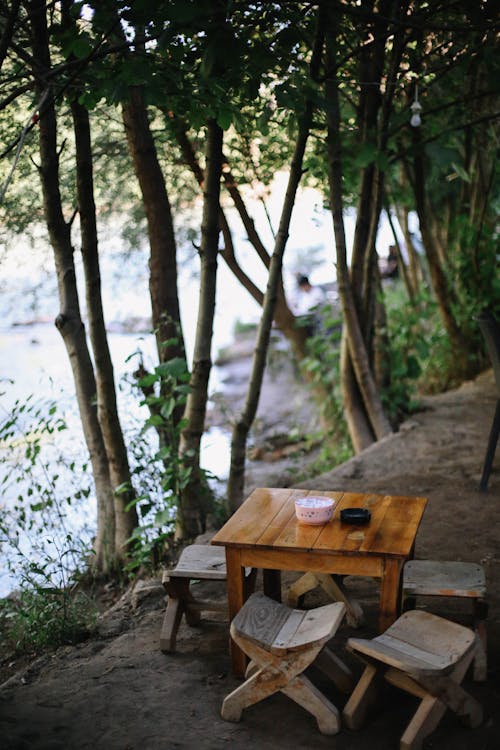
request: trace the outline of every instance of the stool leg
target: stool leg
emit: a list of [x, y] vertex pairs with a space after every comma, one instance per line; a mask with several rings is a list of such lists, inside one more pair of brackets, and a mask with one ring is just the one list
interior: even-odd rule
[[497, 399], [496, 409], [489, 437], [485, 459], [481, 478], [479, 487], [480, 491], [486, 491], [494, 457], [497, 443], [500, 432], [500, 399]]
[[477, 636], [477, 640], [476, 653], [473, 662], [473, 677], [474, 681], [481, 682], [487, 680], [487, 644], [486, 623], [484, 619], [476, 619], [474, 624]]
[[160, 636], [160, 648], [163, 653], [175, 652], [176, 646], [176, 639], [177, 633], [183, 613], [183, 609], [179, 598], [174, 596], [168, 595], [167, 607]]
[[337, 734], [340, 729], [340, 715], [338, 710], [314, 685], [306, 676], [302, 674], [290, 682], [286, 687], [282, 688], [282, 692], [292, 699], [315, 717], [321, 734], [332, 735]]
[[252, 705], [261, 701], [267, 697], [282, 689], [286, 683], [287, 679], [282, 673], [274, 671], [272, 673], [266, 666], [256, 672], [241, 685], [233, 691], [224, 699], [221, 711], [222, 718], [227, 721], [238, 722], [244, 709]]
[[314, 664], [317, 668], [333, 681], [337, 689], [346, 694], [350, 694], [354, 686], [354, 679], [353, 674], [349, 667], [340, 660], [326, 645], [315, 659]]
[[432, 733], [439, 723], [446, 710], [446, 706], [437, 698], [429, 694], [421, 700], [418, 708], [404, 732], [400, 741], [400, 750], [421, 750], [425, 738]]
[[349, 729], [359, 729], [363, 724], [370, 706], [375, 702], [381, 683], [381, 676], [375, 666], [367, 664], [356, 686], [343, 710], [342, 714], [344, 722]]

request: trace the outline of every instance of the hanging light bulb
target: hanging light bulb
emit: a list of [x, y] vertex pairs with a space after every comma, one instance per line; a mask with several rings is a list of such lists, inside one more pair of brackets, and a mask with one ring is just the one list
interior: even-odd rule
[[410, 121], [410, 125], [413, 127], [418, 127], [421, 125], [421, 121], [420, 112], [423, 110], [418, 100], [418, 87], [416, 84], [415, 89], [415, 97], [413, 102], [410, 107], [412, 114]]

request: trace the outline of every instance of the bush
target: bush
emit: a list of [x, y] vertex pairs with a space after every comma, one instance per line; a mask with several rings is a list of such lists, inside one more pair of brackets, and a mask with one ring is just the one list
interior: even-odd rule
[[[0, 489], [3, 510], [0, 520], [0, 550], [17, 593], [0, 601], [0, 626], [5, 644], [18, 651], [42, 649], [81, 640], [92, 625], [94, 617], [92, 604], [76, 587], [78, 571], [84, 569], [90, 554], [90, 533], [84, 526], [85, 511], [81, 503], [89, 497], [90, 489], [86, 484], [87, 466], [70, 457], [68, 447], [62, 437], [66, 428], [65, 420], [59, 415], [55, 402], [35, 401], [30, 397], [23, 402], [17, 400], [0, 424], [0, 463], [2, 478]], [[71, 444], [80, 455], [83, 447]]]
[[97, 608], [83, 592], [74, 588], [54, 588], [48, 580], [46, 586], [40, 585], [22, 588], [20, 592], [0, 601], [0, 628], [3, 644], [15, 652], [36, 653], [67, 644], [73, 644], [84, 640], [94, 629], [97, 616]]

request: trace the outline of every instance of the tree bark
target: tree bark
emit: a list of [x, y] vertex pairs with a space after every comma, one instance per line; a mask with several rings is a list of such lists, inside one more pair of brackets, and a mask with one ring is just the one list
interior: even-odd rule
[[[135, 497], [132, 484], [127, 452], [118, 414], [113, 366], [108, 344], [102, 304], [95, 203], [94, 199], [92, 154], [88, 111], [75, 100], [71, 103], [76, 145], [76, 169], [78, 203], [80, 219], [81, 245], [83, 264], [85, 275], [86, 301], [89, 330], [94, 356], [97, 392], [97, 412], [109, 463], [110, 479], [115, 492], [115, 545], [117, 555], [123, 563], [127, 556], [127, 543], [138, 522], [135, 506], [125, 510]], [[117, 487], [124, 488], [116, 495]]]
[[[325, 94], [326, 98], [328, 136], [327, 137], [330, 207], [331, 207], [337, 252], [337, 276], [339, 296], [341, 302], [349, 357], [369, 423], [362, 424], [361, 408], [348, 410], [356, 401], [356, 391], [346, 393], [348, 381], [348, 362], [345, 349], [343, 355], [344, 368], [342, 370], [343, 390], [347, 397], [344, 407], [350, 435], [353, 445], [357, 451], [366, 447], [366, 439], [372, 429], [375, 438], [379, 439], [392, 432], [391, 426], [384, 412], [371, 370], [368, 352], [363, 335], [356, 298], [361, 302], [362, 280], [363, 275], [360, 261], [352, 273], [352, 286], [347, 261], [347, 254], [343, 216], [342, 187], [342, 165], [340, 135], [340, 114], [337, 84], [335, 76], [335, 56], [336, 30], [332, 12], [330, 9], [327, 16]], [[370, 237], [371, 229], [362, 215], [359, 220], [361, 224], [357, 227], [359, 247], [371, 248], [372, 241]], [[364, 190], [371, 192], [370, 180], [367, 175]]]
[[[59, 184], [59, 160], [56, 131], [56, 114], [52, 95], [50, 91], [39, 124], [40, 175], [43, 195], [44, 213], [54, 254], [58, 285], [60, 308], [55, 324], [62, 336], [71, 364], [84, 436], [90, 454], [97, 499], [97, 534], [94, 546], [93, 567], [96, 573], [107, 574], [113, 570], [116, 562], [114, 496], [104, 442], [97, 415], [95, 378], [80, 311], [73, 251], [70, 235], [70, 227], [64, 220]], [[41, 97], [46, 88], [46, 79], [51, 67], [46, 14], [46, 3], [41, 0], [31, 0], [28, 5], [33, 55], [36, 66], [34, 72], [36, 96]]]
[[177, 518], [176, 537], [180, 539], [193, 537], [205, 530], [205, 511], [203, 499], [208, 491], [200, 471], [200, 445], [204, 427], [208, 394], [208, 385], [211, 368], [211, 348], [215, 307], [219, 232], [220, 182], [221, 175], [223, 132], [214, 120], [210, 120], [207, 125], [206, 158], [200, 255], [201, 265], [199, 307], [189, 393], [184, 414], [188, 425], [182, 430], [179, 451], [182, 465], [191, 472], [186, 486], [182, 489]]
[[[149, 264], [150, 274], [149, 283], [153, 326], [157, 343], [158, 357], [161, 363], [166, 362], [175, 357], [186, 359], [185, 345], [182, 332], [177, 283], [177, 250], [170, 203], [149, 122], [147, 111], [142, 92], [140, 87], [131, 87], [129, 100], [122, 103], [122, 116], [129, 149], [140, 188], [147, 220], [150, 249], [150, 259]], [[179, 406], [174, 412], [174, 420], [178, 424], [184, 409]], [[165, 435], [159, 434], [162, 444], [167, 439]]]

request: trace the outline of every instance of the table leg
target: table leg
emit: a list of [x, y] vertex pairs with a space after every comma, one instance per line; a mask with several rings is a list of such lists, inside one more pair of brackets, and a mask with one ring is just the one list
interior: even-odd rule
[[276, 601], [281, 602], [281, 571], [273, 569], [263, 569], [263, 590], [265, 594]]
[[380, 633], [384, 632], [398, 617], [400, 597], [401, 578], [401, 574], [404, 561], [397, 559], [386, 559], [384, 562], [384, 569], [380, 585], [380, 602], [378, 627]]
[[[227, 594], [228, 600], [229, 620], [231, 621], [239, 611], [243, 605], [245, 600], [245, 569], [241, 563], [241, 552], [237, 549], [226, 547]], [[236, 677], [244, 677], [247, 664], [247, 658], [245, 654], [237, 645], [230, 637], [230, 650], [233, 672]]]

